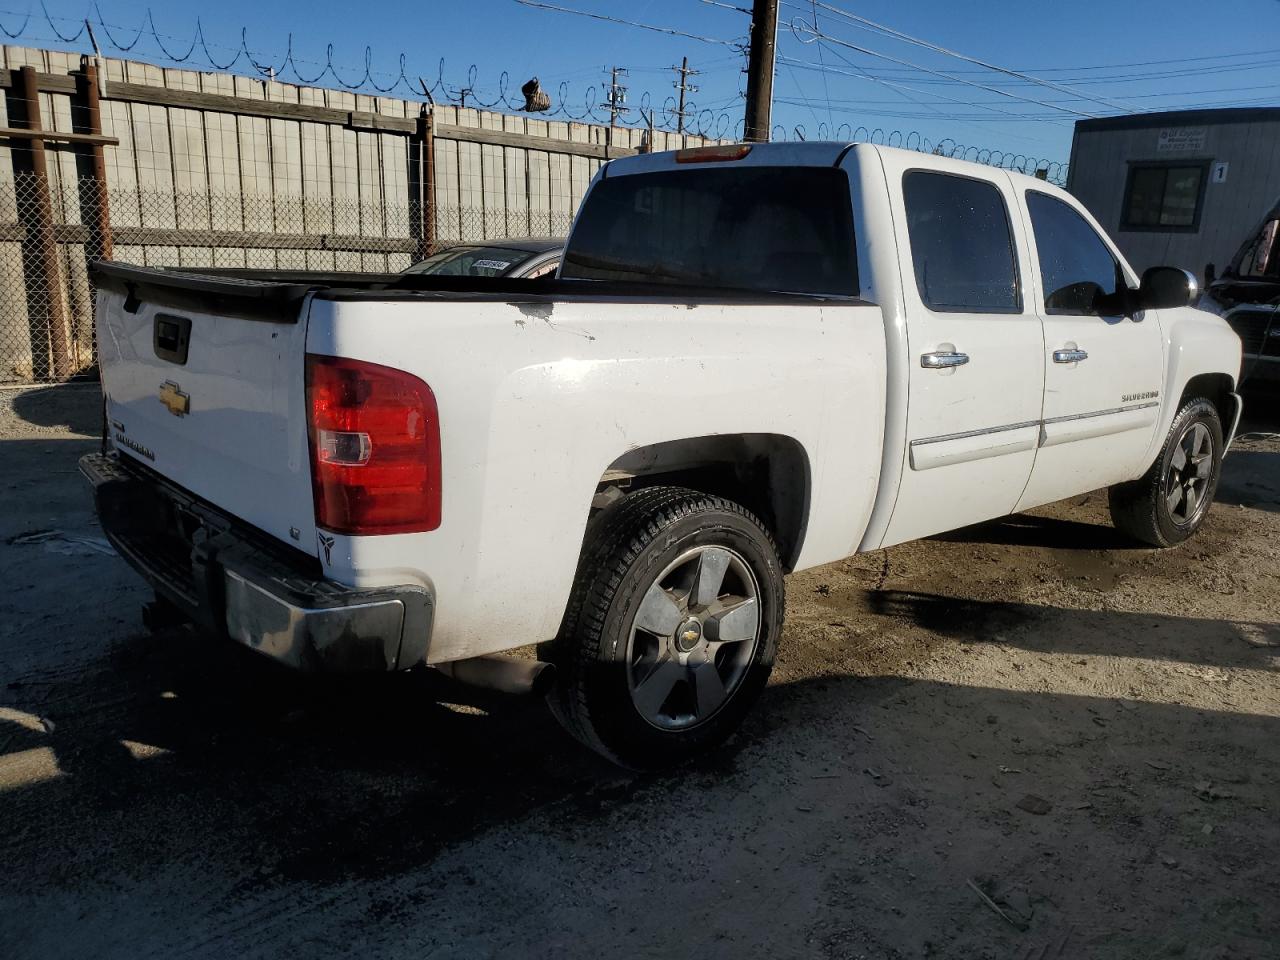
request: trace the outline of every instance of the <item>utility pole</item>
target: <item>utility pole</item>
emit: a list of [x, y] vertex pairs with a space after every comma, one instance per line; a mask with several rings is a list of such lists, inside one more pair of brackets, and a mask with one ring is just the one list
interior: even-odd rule
[[619, 84], [619, 77], [627, 75], [627, 71], [623, 68], [614, 66], [611, 70], [610, 84], [606, 96], [606, 105], [610, 111], [610, 128], [616, 126], [619, 114], [625, 114], [631, 109], [625, 106], [627, 87]]
[[670, 68], [679, 74], [679, 81], [674, 85], [678, 91], [677, 132], [682, 135], [685, 131], [686, 105], [686, 93], [697, 93], [698, 87], [688, 84], [688, 77], [697, 76], [699, 72], [688, 68], [688, 60], [687, 56], [682, 59], [682, 66]]
[[744, 139], [750, 142], [767, 142], [770, 138], [772, 94], [778, 20], [778, 0], [753, 0], [748, 69]]

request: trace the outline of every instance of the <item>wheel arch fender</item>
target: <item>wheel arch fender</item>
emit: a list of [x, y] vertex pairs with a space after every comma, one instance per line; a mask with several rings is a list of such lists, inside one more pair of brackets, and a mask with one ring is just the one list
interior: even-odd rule
[[754, 513], [774, 538], [784, 570], [792, 571], [803, 545], [809, 517], [813, 485], [810, 457], [802, 442], [791, 436], [777, 433], [741, 433], [700, 436], [660, 442], [631, 449], [616, 458], [601, 477], [601, 488], [617, 485], [631, 490], [654, 485], [680, 486], [733, 500]]
[[1241, 412], [1241, 401], [1236, 391], [1241, 361], [1240, 339], [1221, 318], [1197, 309], [1183, 308], [1162, 312], [1161, 320], [1166, 332], [1166, 366], [1163, 384], [1163, 407], [1159, 427], [1152, 439], [1143, 467], [1149, 466], [1162, 447], [1175, 417], [1184, 402], [1193, 395], [1202, 395], [1214, 402], [1222, 421], [1225, 438], [1229, 444]]

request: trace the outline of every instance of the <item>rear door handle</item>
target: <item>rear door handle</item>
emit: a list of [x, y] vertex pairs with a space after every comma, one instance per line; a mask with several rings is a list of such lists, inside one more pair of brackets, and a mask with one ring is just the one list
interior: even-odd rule
[[1088, 359], [1088, 353], [1084, 350], [1072, 348], [1073, 349], [1065, 349], [1055, 350], [1053, 354], [1053, 361], [1056, 363], [1076, 363]]
[[923, 354], [920, 359], [922, 367], [928, 369], [943, 369], [963, 365], [969, 362], [969, 355], [965, 353], [952, 351], [939, 351]]

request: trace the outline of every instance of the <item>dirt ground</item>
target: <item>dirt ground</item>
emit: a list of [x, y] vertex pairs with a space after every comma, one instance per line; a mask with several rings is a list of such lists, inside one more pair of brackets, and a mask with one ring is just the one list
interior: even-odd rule
[[[521, 957], [1133, 958], [1280, 958], [1280, 442], [1245, 439], [1228, 458], [1219, 501], [1197, 539], [1169, 552], [1131, 548], [1112, 532], [1100, 494], [790, 577], [787, 625], [773, 682], [740, 737], [700, 765], [662, 776], [628, 776], [577, 747], [536, 700], [438, 703], [452, 692], [420, 673], [350, 683], [285, 676], [248, 654], [178, 630], [150, 636], [137, 618], [147, 594], [135, 574], [102, 547], [76, 457], [96, 447], [98, 397], [93, 386], [0, 393], [0, 955], [6, 958]], [[1277, 430], [1277, 400], [1253, 398], [1251, 430]]]

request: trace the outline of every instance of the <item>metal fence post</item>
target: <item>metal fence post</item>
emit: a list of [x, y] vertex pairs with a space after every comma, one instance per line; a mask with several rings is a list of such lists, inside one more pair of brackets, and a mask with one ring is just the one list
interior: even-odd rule
[[[105, 159], [105, 146], [101, 143], [93, 143], [90, 148], [92, 179], [91, 191], [81, 190], [82, 220], [94, 226], [90, 231], [90, 242], [85, 246], [86, 257], [91, 261], [112, 259], [113, 245], [109, 213], [109, 189]], [[98, 136], [102, 135], [101, 109], [98, 70], [96, 64], [86, 57], [82, 62], [82, 71], [77, 77], [77, 87], [86, 112], [87, 133]], [[92, 216], [85, 216], [86, 205], [92, 210]]]
[[[44, 141], [36, 136], [30, 140], [32, 171], [32, 192], [28, 206], [27, 238], [38, 282], [43, 284], [47, 302], [46, 314], [48, 345], [51, 354], [52, 370], [55, 379], [66, 379], [74, 373], [66, 326], [67, 310], [62, 286]], [[36, 132], [43, 131], [36, 72], [33, 66], [23, 66], [20, 70], [21, 87], [28, 129]]]
[[417, 119], [416, 142], [417, 161], [413, 169], [416, 174], [417, 181], [413, 199], [418, 208], [415, 226], [419, 243], [418, 259], [424, 259], [434, 253], [436, 247], [435, 198], [434, 115], [433, 109], [424, 105]]

